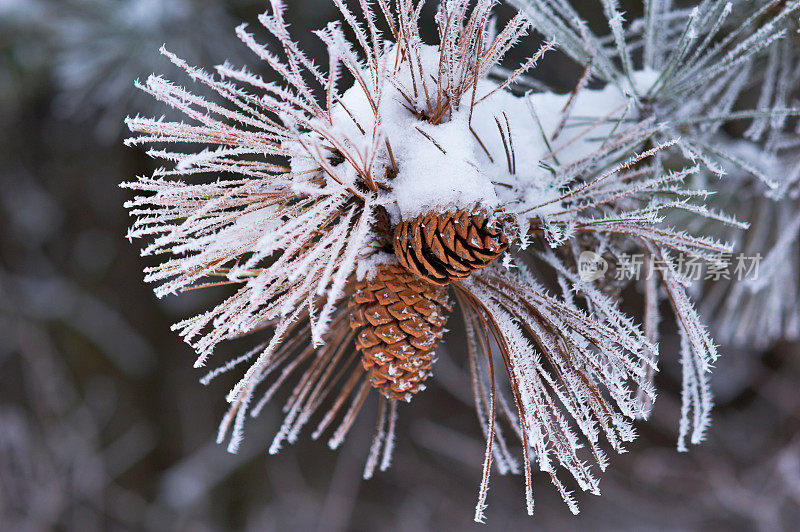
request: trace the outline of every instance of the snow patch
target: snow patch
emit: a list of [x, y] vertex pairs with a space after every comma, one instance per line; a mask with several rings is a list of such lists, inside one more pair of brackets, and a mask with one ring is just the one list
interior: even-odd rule
[[358, 281], [361, 281], [372, 278], [377, 272], [379, 266], [397, 264], [397, 261], [394, 255], [384, 252], [377, 252], [361, 258], [358, 261], [356, 271], [356, 277]]
[[[599, 90], [583, 89], [571, 99], [571, 94], [535, 93], [519, 96], [505, 90], [498, 90], [495, 82], [481, 79], [476, 86], [475, 107], [471, 106], [472, 94], [468, 93], [438, 122], [420, 114], [436, 106], [436, 102], [427, 102], [425, 94], [435, 94], [436, 90], [423, 90], [408, 61], [396, 63], [397, 48], [388, 48], [382, 59], [392, 72], [382, 78], [378, 88], [368, 85], [376, 81], [365, 73], [362, 79], [368, 91], [358, 81], [340, 96], [331, 111], [332, 121], [326, 127], [338, 144], [329, 157], [338, 182], [349, 186], [360, 181], [355, 167], [371, 168], [373, 180], [391, 190], [378, 195], [376, 202], [385, 208], [394, 224], [434, 211], [441, 212], [479, 207], [490, 209], [501, 207], [508, 212], [520, 215], [520, 229], [531, 218], [545, 218], [565, 211], [560, 199], [564, 192], [557, 177], [558, 169], [584, 161], [599, 149], [618, 126], [617, 118], [631, 112], [630, 92], [645, 94], [660, 76], [655, 70], [642, 70], [631, 73], [632, 87], [620, 87], [610, 84]], [[435, 83], [439, 70], [440, 51], [436, 46], [423, 46], [420, 50], [420, 62], [429, 84]], [[292, 154], [291, 168], [294, 173], [314, 171], [318, 165], [299, 143], [283, 147]], [[382, 262], [364, 262], [357, 273], [361, 279]], [[328, 142], [321, 139], [310, 139], [309, 146]]]

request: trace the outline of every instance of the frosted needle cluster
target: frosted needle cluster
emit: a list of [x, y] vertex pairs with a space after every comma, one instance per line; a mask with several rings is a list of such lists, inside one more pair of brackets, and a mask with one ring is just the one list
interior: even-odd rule
[[[410, 0], [334, 1], [343, 19], [315, 32], [327, 48], [327, 64], [314, 64], [291, 38], [283, 2], [275, 0], [259, 19], [273, 44], [240, 25], [237, 37], [272, 71], [268, 78], [227, 62], [210, 73], [162, 50], [211, 100], [155, 74], [137, 86], [185, 116], [184, 122], [129, 117], [132, 145], [146, 144], [165, 167], [123, 185], [138, 193], [127, 205], [135, 219], [128, 237], [147, 240], [142, 254], [161, 259], [145, 273], [159, 296], [211, 286], [227, 287], [228, 297], [209, 310], [173, 326], [198, 353], [196, 367], [208, 365], [218, 343], [248, 335], [265, 341], [208, 373], [202, 383], [231, 370], [242, 375], [226, 397], [230, 405], [217, 437], [235, 453], [244, 435], [245, 419], [257, 416], [282, 386], [289, 387], [284, 420], [269, 448], [271, 454], [296, 440], [304, 430], [338, 448], [367, 401], [377, 401], [376, 431], [364, 471], [365, 479], [390, 466], [398, 409], [435, 380], [437, 348], [454, 341], [447, 355], [469, 369], [477, 417], [487, 443], [474, 519], [483, 521], [491, 469], [524, 475], [526, 510], [533, 513], [533, 468], [546, 472], [573, 512], [578, 511], [570, 486], [599, 494], [598, 475], [609, 464], [604, 448], [620, 452], [635, 437], [634, 420], [648, 417], [655, 395], [652, 379], [658, 367], [658, 302], [665, 295], [674, 310], [682, 340], [685, 396], [679, 443], [702, 441], [711, 404], [706, 377], [718, 353], [690, 298], [675, 261], [686, 256], [712, 262], [731, 245], [672, 225], [667, 215], [676, 211], [741, 227], [748, 225], [705, 206], [708, 195], [691, 187], [710, 157], [684, 138], [652, 96], [658, 86], [674, 95], [687, 80], [672, 81], [673, 63], [631, 64], [623, 20], [608, 0], [613, 39], [598, 39], [586, 32], [573, 34], [556, 18], [569, 14], [566, 2], [543, 2], [540, 16], [524, 9], [498, 28], [492, 0], [442, 0], [436, 12], [437, 40], [423, 43], [419, 29], [423, 3]], [[578, 260], [585, 251], [611, 259], [634, 251], [667, 266], [645, 284], [645, 324], [619, 310], [623, 286], [608, 278], [583, 279]], [[535, 82], [535, 64], [558, 46], [584, 46], [585, 73], [571, 93], [559, 94]], [[509, 69], [504, 57], [534, 29], [556, 36]], [[460, 320], [467, 336], [460, 342], [447, 334], [446, 322]], [[623, 49], [620, 72], [616, 62], [598, 51]], [[591, 79], [604, 80], [603, 88], [589, 89]]]

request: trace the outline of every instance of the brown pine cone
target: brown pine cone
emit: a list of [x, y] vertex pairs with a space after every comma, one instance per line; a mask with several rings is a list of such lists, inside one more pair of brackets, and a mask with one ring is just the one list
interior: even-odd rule
[[395, 265], [382, 265], [375, 276], [356, 285], [354, 294], [349, 303], [351, 328], [357, 332], [356, 343], [358, 349], [362, 354], [362, 364], [368, 372], [372, 385], [388, 398], [409, 401], [414, 394], [426, 387], [422, 383], [430, 374], [434, 355], [433, 350], [442, 336], [447, 314], [452, 308], [447, 297], [446, 290], [416, 277], [405, 269]]
[[507, 214], [490, 216], [485, 209], [478, 208], [471, 211], [461, 210], [455, 212], [437, 213], [431, 212], [408, 221], [404, 221], [396, 226], [394, 236], [394, 252], [401, 265], [418, 276], [434, 284], [441, 285], [468, 277], [471, 273], [487, 266], [507, 249], [510, 243], [508, 227], [514, 223], [513, 217]]

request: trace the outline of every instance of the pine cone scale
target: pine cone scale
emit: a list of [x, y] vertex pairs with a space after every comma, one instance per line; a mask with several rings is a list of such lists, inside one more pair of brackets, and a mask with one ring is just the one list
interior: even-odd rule
[[374, 305], [367, 308], [364, 313], [369, 324], [375, 327], [392, 322], [393, 316], [388, 312], [387, 307], [380, 305]]

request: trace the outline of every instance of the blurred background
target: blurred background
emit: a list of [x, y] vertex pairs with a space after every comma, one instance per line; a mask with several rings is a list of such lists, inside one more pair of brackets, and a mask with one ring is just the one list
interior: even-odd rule
[[[208, 67], [227, 60], [259, 70], [255, 60], [232, 34], [241, 20], [254, 24], [265, 3], [253, 0], [0, 0], [0, 530], [460, 530], [480, 527], [472, 523], [484, 445], [472, 405], [470, 388], [456, 341], [445, 345], [430, 389], [401, 409], [394, 467], [367, 482], [360, 479], [373, 428], [374, 406], [367, 408], [341, 451], [331, 452], [325, 443], [304, 439], [273, 457], [265, 451], [279, 423], [279, 402], [251, 423], [238, 456], [213, 443], [231, 380], [222, 379], [206, 387], [197, 382], [205, 371], [192, 369], [194, 353], [168, 326], [211, 305], [216, 295], [208, 290], [158, 301], [141, 279], [146, 262], [124, 238], [129, 219], [122, 205], [130, 195], [117, 184], [154, 169], [142, 150], [123, 147], [125, 115], [162, 115], [167, 111], [133, 88], [133, 81], [157, 71], [181, 84], [187, 81], [157, 52], [162, 43], [189, 62]], [[582, 513], [573, 518], [542, 473], [535, 476], [536, 514], [526, 517], [522, 478], [493, 475], [485, 530], [796, 530], [800, 519], [800, 344], [780, 343], [765, 351], [725, 347], [712, 382], [718, 403], [708, 441], [683, 455], [675, 451], [680, 402], [680, 372], [675, 347], [667, 337], [652, 422], [638, 424], [641, 435], [624, 455], [614, 456], [601, 484], [603, 497], [577, 493]], [[290, 0], [286, 16], [303, 48], [320, 60], [323, 49], [311, 32], [335, 17], [331, 0]], [[581, 73], [553, 55], [534, 74], [539, 78], [566, 91]], [[632, 17], [642, 10], [638, 2], [622, 2]], [[599, 20], [588, 6], [584, 14], [591, 21]], [[222, 361], [240, 346], [218, 354]]]

